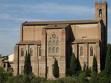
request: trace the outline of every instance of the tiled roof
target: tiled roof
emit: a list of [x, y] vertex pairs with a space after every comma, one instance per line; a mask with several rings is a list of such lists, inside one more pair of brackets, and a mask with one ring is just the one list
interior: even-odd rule
[[43, 25], [56, 24], [94, 24], [99, 22], [99, 20], [73, 20], [71, 21], [33, 21], [27, 22], [29, 21], [24, 22], [23, 25]]

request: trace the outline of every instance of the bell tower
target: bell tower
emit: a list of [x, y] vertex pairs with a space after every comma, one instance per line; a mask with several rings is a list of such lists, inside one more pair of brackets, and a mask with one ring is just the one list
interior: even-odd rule
[[95, 3], [96, 17], [96, 19], [101, 20], [103, 20], [103, 22], [106, 28], [107, 28], [107, 1], [105, 0], [96, 0]]
[[103, 70], [105, 66], [105, 60], [107, 48], [107, 4], [106, 0], [98, 0], [100, 1], [96, 0], [95, 4], [95, 8], [96, 12], [95, 11], [96, 17], [96, 19], [100, 21], [100, 23], [101, 27], [100, 25], [101, 31], [100, 29], [101, 35], [101, 37], [100, 44], [101, 42], [100, 47], [100, 60], [101, 66], [101, 70]]

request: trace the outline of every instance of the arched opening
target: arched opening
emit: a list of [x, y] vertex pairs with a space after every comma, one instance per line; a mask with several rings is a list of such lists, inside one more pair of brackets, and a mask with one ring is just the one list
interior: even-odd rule
[[51, 45], [51, 40], [49, 40], [48, 43], [48, 45]]
[[102, 9], [99, 9], [99, 17], [102, 17]]
[[55, 53], [55, 47], [52, 48], [52, 53]]
[[60, 52], [59, 51], [59, 47], [56, 47], [56, 53]]
[[90, 50], [90, 56], [93, 56], [93, 47], [91, 45]]

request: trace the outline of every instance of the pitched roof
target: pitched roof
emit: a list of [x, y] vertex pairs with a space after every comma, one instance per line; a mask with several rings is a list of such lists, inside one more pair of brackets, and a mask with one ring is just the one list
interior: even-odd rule
[[94, 24], [99, 22], [99, 20], [74, 20], [70, 21], [26, 21], [22, 24], [25, 25], [27, 26], [28, 25], [43, 25], [56, 24]]

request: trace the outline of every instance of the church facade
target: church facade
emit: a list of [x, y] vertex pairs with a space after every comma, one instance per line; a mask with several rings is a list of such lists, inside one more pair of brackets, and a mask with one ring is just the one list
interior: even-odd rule
[[104, 58], [106, 53], [107, 35], [107, 3], [105, 2], [96, 2], [95, 5], [95, 12], [96, 18], [93, 20], [83, 20], [63, 21], [54, 21], [34, 22], [24, 22], [21, 26], [20, 35], [20, 42], [16, 44], [14, 54], [15, 54], [14, 59], [14, 75], [18, 75], [23, 73], [25, 56], [26, 51], [30, 51], [29, 52], [31, 56], [31, 60], [32, 72], [37, 76], [41, 77], [52, 78], [54, 77], [52, 71], [52, 66], [54, 63], [55, 58], [58, 62], [60, 78], [61, 77], [65, 77], [68, 70], [69, 70], [70, 64], [70, 59], [72, 55], [72, 52], [77, 58], [78, 56], [82, 69], [85, 63], [90, 69], [92, 67], [93, 57], [95, 56], [97, 60], [98, 70], [99, 71], [101, 70], [103, 65], [104, 65]]

